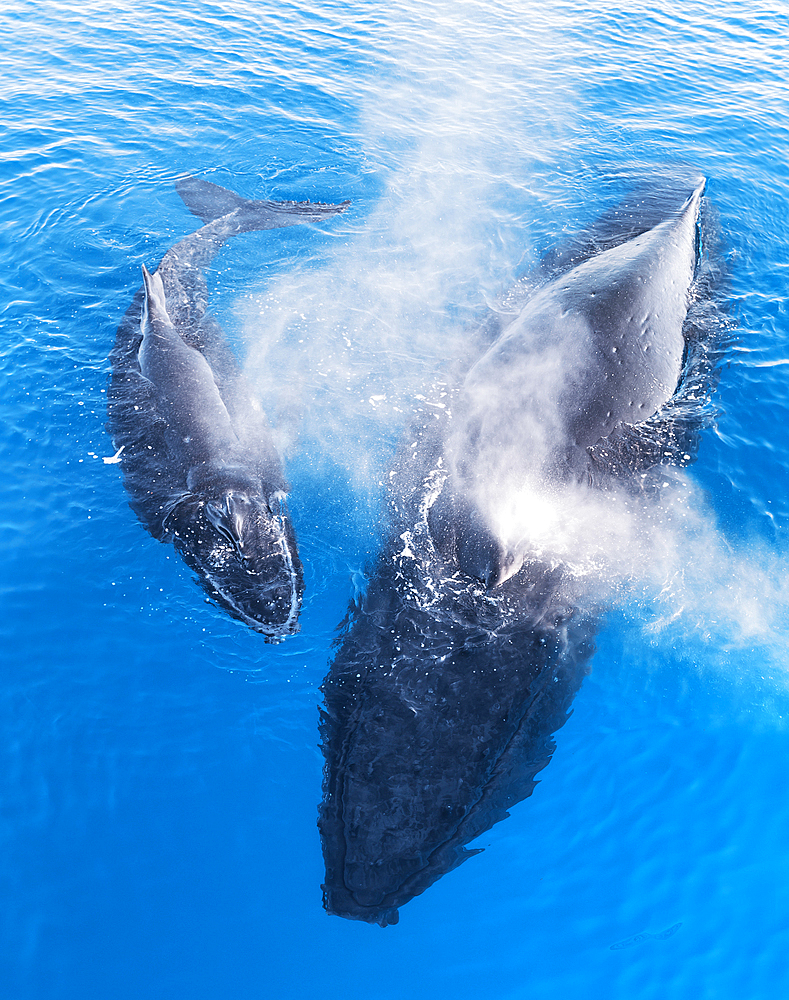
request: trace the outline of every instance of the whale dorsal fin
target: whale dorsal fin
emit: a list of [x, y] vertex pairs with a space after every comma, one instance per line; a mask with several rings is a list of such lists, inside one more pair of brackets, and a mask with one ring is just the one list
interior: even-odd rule
[[168, 313], [163, 282], [158, 270], [152, 276], [143, 263], [142, 267], [145, 295], [142, 316], [142, 326], [143, 332], [149, 322], [155, 321], [171, 324], [171, 320]]

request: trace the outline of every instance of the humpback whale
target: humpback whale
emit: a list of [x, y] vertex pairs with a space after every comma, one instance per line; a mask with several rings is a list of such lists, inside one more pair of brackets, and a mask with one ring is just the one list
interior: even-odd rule
[[[555, 732], [564, 724], [590, 664], [601, 609], [593, 585], [565, 554], [535, 543], [528, 531], [534, 495], [561, 518], [567, 496], [582, 504], [624, 495], [658, 508], [668, 465], [687, 466], [695, 453], [715, 370], [714, 324], [708, 305], [715, 271], [702, 250], [700, 215], [704, 180], [693, 176], [637, 193], [545, 261], [538, 274], [512, 291], [505, 311], [481, 335], [478, 352], [449, 386], [441, 419], [417, 416], [388, 475], [386, 538], [370, 571], [367, 591], [349, 606], [323, 686], [321, 721], [324, 781], [318, 821], [325, 863], [324, 906], [328, 913], [385, 925], [397, 922], [399, 908], [477, 851], [466, 846], [533, 791], [536, 775], [552, 759]], [[515, 511], [514, 528], [503, 514]]]
[[226, 240], [240, 233], [321, 221], [343, 211], [349, 203], [331, 204], [247, 200], [211, 182], [188, 176], [177, 181], [176, 188], [189, 209], [203, 220], [202, 227], [172, 246], [152, 275], [143, 265], [143, 282], [119, 326], [111, 359], [112, 374], [108, 397], [108, 428], [120, 458], [131, 506], [150, 533], [161, 541], [172, 542], [213, 600], [230, 614], [275, 642], [297, 631], [304, 577], [286, 501], [288, 488], [266, 418], [220, 328], [209, 312], [205, 271]]

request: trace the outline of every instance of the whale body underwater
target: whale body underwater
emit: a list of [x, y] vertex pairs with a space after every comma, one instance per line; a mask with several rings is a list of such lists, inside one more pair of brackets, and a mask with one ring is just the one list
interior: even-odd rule
[[108, 395], [108, 428], [118, 453], [131, 506], [150, 533], [161, 541], [172, 542], [212, 599], [230, 614], [275, 642], [296, 631], [304, 586], [302, 568], [286, 501], [288, 489], [265, 416], [219, 326], [208, 311], [205, 271], [226, 240], [241, 233], [321, 221], [344, 211], [348, 204], [252, 201], [196, 177], [183, 177], [175, 185], [189, 210], [205, 223], [170, 249], [152, 275], [143, 267], [144, 282], [119, 325], [111, 358], [112, 375]]
[[[389, 472], [385, 542], [370, 569], [367, 591], [349, 607], [324, 684], [321, 722], [324, 780], [319, 826], [325, 863], [324, 908], [331, 914], [385, 925], [398, 922], [398, 909], [477, 851], [465, 846], [508, 815], [509, 808], [529, 795], [556, 748], [554, 740], [589, 669], [599, 617], [593, 580], [578, 571], [566, 554], [554, 554], [528, 540], [529, 496], [561, 516], [568, 498], [584, 506], [628, 496], [647, 513], [659, 511], [669, 466], [686, 467], [695, 455], [714, 383], [724, 321], [713, 300], [719, 272], [705, 246], [702, 176], [687, 174], [642, 188], [543, 261], [538, 274], [512, 291], [501, 315], [481, 329], [476, 354], [441, 386], [442, 407], [418, 413]], [[503, 514], [515, 510], [515, 529]]]

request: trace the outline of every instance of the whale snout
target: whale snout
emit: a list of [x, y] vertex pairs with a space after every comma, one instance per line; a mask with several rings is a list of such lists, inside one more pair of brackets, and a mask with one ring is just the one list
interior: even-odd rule
[[264, 497], [230, 491], [195, 503], [182, 512], [174, 536], [175, 544], [210, 596], [231, 615], [275, 641], [298, 632], [298, 618], [304, 586], [302, 568], [289, 515], [282, 499], [272, 502]]

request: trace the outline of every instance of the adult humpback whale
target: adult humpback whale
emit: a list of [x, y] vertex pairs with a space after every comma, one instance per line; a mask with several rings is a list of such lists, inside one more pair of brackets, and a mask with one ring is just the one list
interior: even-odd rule
[[698, 238], [702, 178], [634, 196], [545, 262], [537, 281], [511, 296], [512, 310], [463, 376], [447, 392], [448, 407], [418, 419], [389, 474], [389, 537], [372, 570], [367, 593], [349, 610], [324, 687], [321, 729], [325, 768], [319, 822], [326, 869], [323, 904], [330, 913], [383, 925], [398, 921], [398, 908], [475, 852], [465, 847], [530, 793], [554, 750], [553, 734], [561, 725], [589, 667], [598, 615], [593, 581], [568, 553], [529, 533], [534, 510], [550, 510], [559, 528], [572, 504], [605, 506], [622, 498], [657, 510], [666, 464], [685, 465], [692, 459], [714, 368], [711, 266]]
[[219, 186], [187, 176], [175, 184], [185, 203], [206, 224], [170, 248], [153, 275], [143, 266], [144, 283], [120, 323], [111, 357], [112, 375], [108, 399], [108, 428], [119, 454], [132, 507], [155, 539], [172, 542], [212, 598], [233, 616], [275, 641], [296, 631], [303, 588], [302, 569], [286, 504], [287, 487], [264, 413], [247, 384], [217, 322], [207, 312], [207, 287], [204, 272], [227, 238], [240, 233], [320, 221], [343, 211], [349, 202], [337, 205], [247, 200]]

